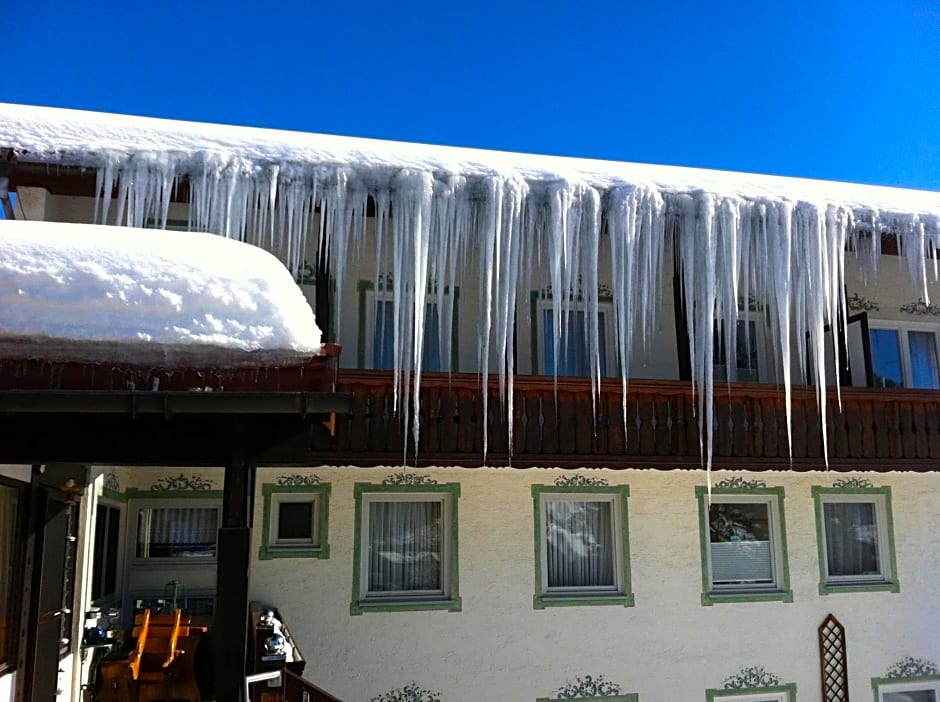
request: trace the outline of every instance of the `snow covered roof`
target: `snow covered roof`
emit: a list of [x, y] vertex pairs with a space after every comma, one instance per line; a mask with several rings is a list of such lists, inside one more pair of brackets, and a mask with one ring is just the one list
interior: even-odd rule
[[256, 247], [209, 234], [134, 229], [123, 227], [0, 220], [0, 358], [41, 358], [46, 360], [143, 364], [177, 367], [253, 366], [293, 362], [319, 353], [320, 335], [312, 311], [288, 272], [274, 256]]
[[720, 196], [757, 200], [766, 198], [834, 204], [866, 212], [916, 213], [940, 219], [940, 193], [858, 184], [690, 168], [515, 153], [170, 120], [83, 111], [0, 103], [0, 148], [12, 148], [24, 161], [104, 167], [132, 158], [180, 167], [187, 162], [194, 171], [197, 161], [214, 168], [228, 168], [247, 173], [272, 168], [298, 172], [313, 166], [344, 166], [373, 172], [375, 179], [405, 169], [430, 172], [440, 179], [458, 175], [467, 178], [498, 175], [519, 178], [534, 186], [562, 181], [583, 183], [602, 190], [619, 185], [632, 184], [650, 186], [664, 193], [709, 193]]

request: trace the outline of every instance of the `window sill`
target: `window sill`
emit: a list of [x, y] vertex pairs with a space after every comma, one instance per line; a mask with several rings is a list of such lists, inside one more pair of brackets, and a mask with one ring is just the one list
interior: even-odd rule
[[460, 612], [462, 608], [462, 600], [458, 597], [444, 600], [422, 600], [393, 602], [379, 601], [353, 601], [350, 607], [350, 615], [359, 615], [369, 612], [427, 611], [437, 611]]
[[259, 560], [266, 560], [282, 558], [301, 558], [328, 559], [330, 556], [330, 547], [327, 545], [316, 548], [290, 548], [280, 547], [278, 548], [262, 546], [259, 550]]
[[831, 594], [846, 593], [869, 592], [885, 592], [900, 593], [900, 586], [898, 581], [891, 582], [849, 583], [842, 584], [830, 583], [820, 583], [819, 588], [819, 594], [824, 596]]
[[548, 607], [589, 606], [617, 605], [631, 608], [635, 603], [633, 593], [607, 595], [589, 594], [581, 596], [575, 595], [564, 595], [560, 596], [536, 594], [533, 599], [534, 609], [544, 609]]
[[703, 606], [710, 606], [715, 604], [728, 603], [759, 602], [777, 601], [788, 603], [793, 603], [793, 597], [792, 590], [784, 590], [782, 591], [760, 591], [738, 592], [722, 593], [724, 592], [708, 592], [702, 594], [701, 601]]

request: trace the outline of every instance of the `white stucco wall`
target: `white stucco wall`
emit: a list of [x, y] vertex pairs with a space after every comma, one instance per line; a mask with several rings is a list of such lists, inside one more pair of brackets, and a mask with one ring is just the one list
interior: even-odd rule
[[783, 487], [793, 603], [769, 602], [702, 606], [699, 534], [695, 486], [705, 484], [704, 472], [592, 471], [588, 474], [630, 486], [629, 512], [632, 582], [637, 606], [587, 606], [534, 609], [534, 544], [531, 484], [551, 484], [562, 470], [434, 469], [418, 470], [442, 483], [459, 482], [459, 540], [461, 612], [408, 612], [351, 614], [354, 525], [354, 482], [379, 482], [397, 469], [259, 469], [255, 516], [254, 554], [256, 559], [263, 519], [262, 484], [292, 473], [314, 474], [331, 485], [329, 537], [331, 558], [256, 560], [252, 564], [252, 596], [280, 608], [308, 661], [306, 676], [344, 700], [361, 701], [414, 680], [450, 701], [506, 700], [531, 702], [579, 676], [601, 674], [648, 702], [703, 701], [705, 692], [744, 667], [758, 665], [797, 685], [800, 700], [820, 699], [817, 628], [831, 611], [847, 629], [851, 698], [871, 699], [870, 680], [905, 655], [940, 660], [940, 585], [936, 584], [940, 559], [940, 476], [927, 474], [866, 474], [875, 485], [892, 487], [900, 593], [876, 592], [820, 595], [812, 485], [830, 485], [840, 474], [752, 473], [715, 473], [714, 480], [738, 474]]

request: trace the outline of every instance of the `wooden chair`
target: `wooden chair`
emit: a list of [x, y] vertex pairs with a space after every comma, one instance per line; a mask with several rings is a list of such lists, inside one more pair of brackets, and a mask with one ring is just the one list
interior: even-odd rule
[[[128, 665], [132, 681], [133, 699], [137, 702], [156, 700], [181, 699], [193, 702], [199, 702], [200, 696], [194, 674], [193, 657], [196, 639], [190, 637], [191, 618], [178, 610], [173, 615], [153, 615], [148, 609], [135, 618], [133, 633], [137, 638], [135, 650], [129, 656]], [[180, 647], [181, 642], [186, 642], [185, 648]]]

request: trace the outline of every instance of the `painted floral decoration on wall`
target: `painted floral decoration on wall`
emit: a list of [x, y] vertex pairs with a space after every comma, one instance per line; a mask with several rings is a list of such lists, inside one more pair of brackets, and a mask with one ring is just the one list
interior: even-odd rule
[[852, 477], [836, 479], [833, 483], [833, 487], [838, 488], [873, 488], [874, 486], [870, 480], [866, 478]]
[[420, 688], [416, 682], [413, 681], [403, 687], [395, 689], [371, 698], [370, 702], [441, 702], [441, 697], [439, 692], [435, 692], [427, 689]]
[[723, 682], [724, 689], [740, 689], [755, 688], [780, 685], [780, 677], [768, 672], [763, 667], [752, 667], [742, 668], [740, 672], [727, 678]]
[[292, 475], [282, 475], [277, 478], [277, 485], [286, 487], [299, 486], [303, 487], [308, 486], [319, 485], [321, 482], [320, 478], [316, 475], [290, 474]]
[[888, 671], [885, 677], [890, 678], [899, 678], [914, 677], [940, 674], [940, 668], [935, 664], [924, 659], [919, 659], [909, 656], [895, 663]]
[[608, 680], [602, 675], [594, 676], [586, 675], [582, 677], [577, 677], [574, 683], [567, 683], [557, 691], [555, 699], [563, 700], [570, 699], [616, 696], [622, 693], [619, 685]]
[[426, 475], [420, 475], [402, 472], [393, 474], [382, 480], [382, 485], [406, 485], [415, 486], [436, 485], [437, 481]]
[[608, 480], [605, 478], [585, 476], [578, 474], [570, 475], [560, 476], [553, 481], [556, 486], [567, 487], [608, 486]]
[[742, 477], [737, 476], [720, 481], [714, 485], [717, 488], [734, 488], [738, 489], [757, 488], [762, 488], [766, 487], [766, 481], [757, 479], [753, 480], [746, 480]]
[[178, 477], [162, 477], [149, 486], [151, 491], [206, 491], [211, 490], [212, 486], [211, 481], [196, 475], [187, 477], [181, 473]]

